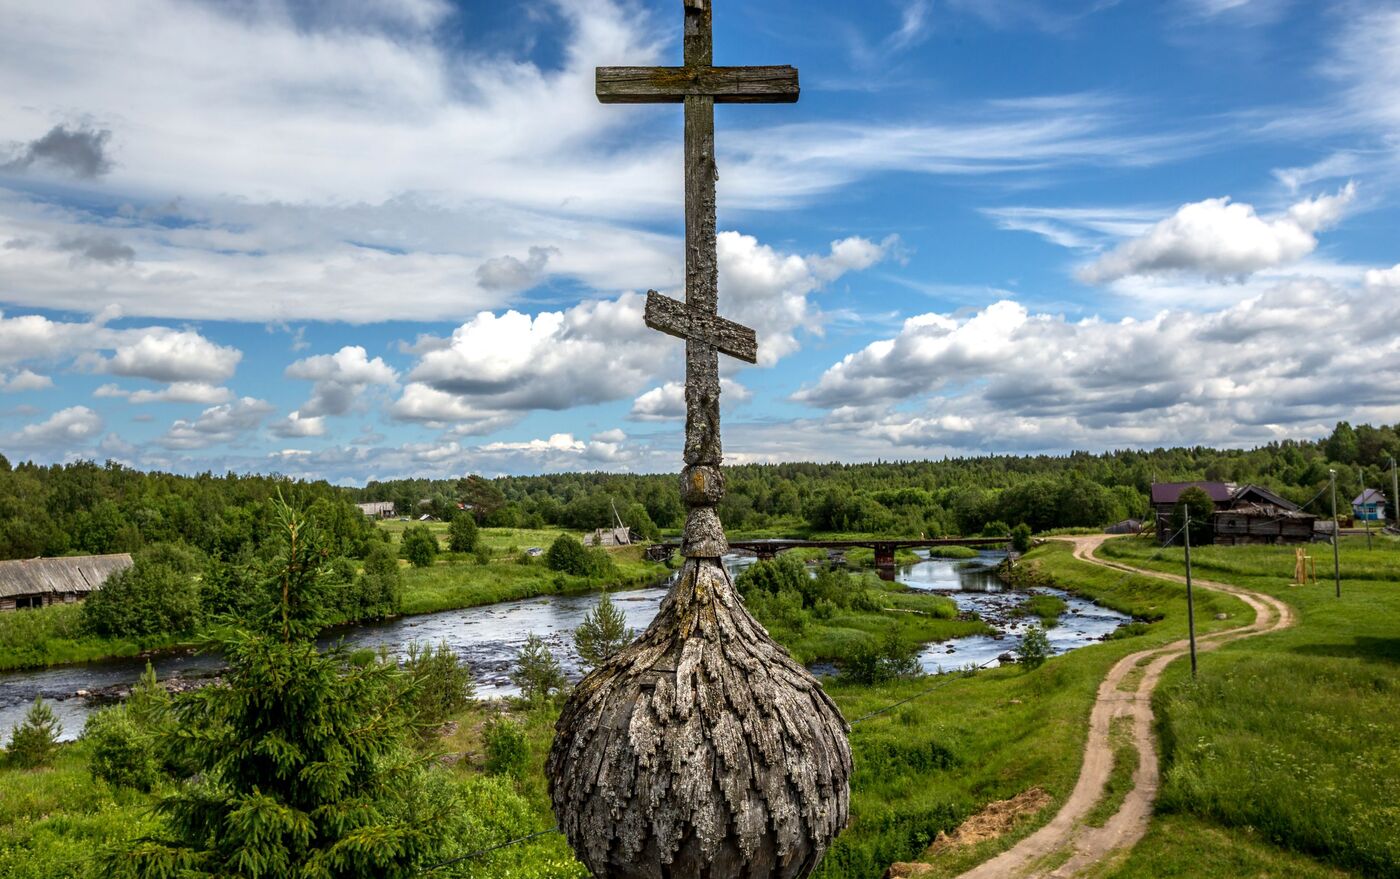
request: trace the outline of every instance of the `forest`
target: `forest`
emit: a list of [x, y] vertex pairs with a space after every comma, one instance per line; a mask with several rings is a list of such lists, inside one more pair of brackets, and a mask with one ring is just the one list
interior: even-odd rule
[[[1331, 512], [1324, 492], [1330, 469], [1337, 469], [1339, 502], [1344, 505], [1364, 487], [1388, 487], [1390, 462], [1400, 454], [1400, 427], [1340, 424], [1321, 441], [1286, 440], [1247, 450], [1199, 447], [1020, 457], [1007, 455], [904, 462], [751, 464], [726, 468], [727, 492], [719, 511], [730, 533], [791, 537], [820, 532], [857, 532], [907, 536], [970, 535], [1024, 523], [1036, 531], [1099, 526], [1146, 514], [1151, 482], [1208, 479], [1263, 485], [1323, 515]], [[374, 534], [350, 502], [393, 501], [400, 514], [451, 520], [462, 503], [487, 527], [592, 529], [612, 524], [614, 507], [623, 521], [647, 539], [678, 528], [684, 516], [674, 476], [667, 474], [567, 473], [487, 479], [474, 474], [451, 480], [410, 479], [374, 482], [357, 489], [267, 475], [142, 473], [115, 463], [13, 464], [0, 455], [0, 559], [132, 551], [151, 543], [182, 543], [208, 556], [229, 559], [258, 553], [275, 529], [273, 505], [279, 495], [315, 515], [337, 555], [363, 557]]]

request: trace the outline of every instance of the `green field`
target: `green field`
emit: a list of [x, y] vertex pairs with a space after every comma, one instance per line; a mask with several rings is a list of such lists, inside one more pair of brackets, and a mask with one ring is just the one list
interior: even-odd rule
[[[1167, 821], [1190, 821], [1216, 828], [1218, 832], [1282, 846], [1366, 876], [1400, 876], [1400, 660], [1400, 545], [1390, 537], [1366, 551], [1364, 536], [1342, 540], [1342, 598], [1337, 599], [1329, 576], [1316, 586], [1289, 586], [1295, 562], [1293, 547], [1206, 547], [1193, 550], [1193, 568], [1197, 576], [1241, 585], [1282, 598], [1298, 611], [1298, 625], [1282, 632], [1243, 640], [1202, 656], [1200, 679], [1193, 684], [1181, 662], [1169, 668], [1155, 700], [1163, 752], [1163, 784], [1157, 807]], [[1190, 857], [1189, 838], [1155, 833], [1118, 875], [1179, 875], [1158, 867]], [[1106, 543], [1102, 555], [1165, 571], [1182, 572], [1182, 550], [1172, 549], [1154, 560], [1157, 550], [1144, 542], [1123, 540]], [[1320, 574], [1331, 574], [1330, 547], [1312, 546]], [[1222, 868], [1212, 875], [1238, 875]]]
[[[1148, 835], [1126, 860], [1103, 872], [1117, 878], [1395, 876], [1397, 747], [1394, 719], [1400, 715], [1396, 621], [1400, 605], [1395, 543], [1367, 555], [1363, 540], [1344, 542], [1344, 600], [1337, 603], [1328, 586], [1289, 588], [1276, 570], [1281, 559], [1291, 568], [1291, 550], [1205, 548], [1195, 554], [1199, 576], [1236, 582], [1280, 595], [1300, 609], [1300, 625], [1287, 632], [1244, 640], [1201, 656], [1201, 684], [1189, 685], [1182, 662], [1170, 667], [1157, 702], [1167, 761], [1161, 809]], [[1153, 578], [1124, 574], [1074, 560], [1065, 544], [1050, 544], [1025, 556], [1024, 579], [1062, 586], [1147, 621], [1138, 635], [1081, 648], [1029, 672], [1017, 667], [867, 686], [832, 680], [826, 685], [846, 716], [856, 721], [851, 737], [855, 760], [851, 825], [833, 847], [817, 876], [877, 879], [892, 862], [916, 859], [940, 830], [949, 830], [987, 804], [1040, 786], [1052, 802], [1000, 838], [938, 855], [929, 877], [948, 877], [998, 852], [1049, 819], [1076, 782], [1089, 710], [1100, 680], [1113, 663], [1128, 653], [1177, 640], [1186, 634], [1184, 587]], [[113, 793], [86, 777], [82, 745], [67, 747], [54, 770], [0, 772], [0, 876], [95, 876], [91, 854], [107, 842], [144, 832], [145, 796]], [[515, 847], [506, 858], [481, 862], [461, 876], [578, 876], [556, 834]], [[542, 770], [556, 708], [513, 708], [528, 734], [532, 768], [515, 786], [528, 801], [541, 829], [551, 826]], [[466, 755], [449, 771], [474, 775], [483, 772], [480, 724], [500, 706], [476, 706], [459, 717], [459, 728], [440, 743], [444, 751]], [[1196, 616], [1203, 633], [1247, 623], [1252, 613], [1236, 598], [1199, 590]], [[1134, 541], [1116, 541], [1106, 551], [1137, 564], [1171, 570], [1178, 556]], [[909, 697], [914, 701], [864, 720], [866, 715]], [[911, 600], [890, 592], [890, 604]]]

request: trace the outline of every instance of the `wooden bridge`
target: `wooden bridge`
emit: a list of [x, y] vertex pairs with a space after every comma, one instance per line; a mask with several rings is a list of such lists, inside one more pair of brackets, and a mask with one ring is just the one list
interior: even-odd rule
[[[779, 553], [792, 549], [809, 548], [837, 549], [866, 548], [873, 549], [876, 568], [889, 569], [895, 566], [896, 550], [948, 546], [960, 546], [979, 549], [998, 549], [1008, 547], [1010, 536], [1002, 537], [969, 537], [914, 539], [884, 539], [880, 538], [823, 540], [780, 539], [729, 540], [730, 551], [746, 551], [754, 553], [760, 560], [772, 559]], [[648, 557], [663, 559], [681, 547], [679, 541], [651, 544], [647, 550]]]

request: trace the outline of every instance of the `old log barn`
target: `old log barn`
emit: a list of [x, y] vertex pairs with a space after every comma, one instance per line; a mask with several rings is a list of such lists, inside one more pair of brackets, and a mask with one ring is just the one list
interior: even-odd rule
[[1210, 496], [1215, 506], [1212, 519], [1215, 542], [1220, 544], [1275, 543], [1309, 542], [1314, 539], [1317, 523], [1317, 516], [1302, 511], [1298, 505], [1263, 487], [1250, 484], [1239, 486], [1233, 483], [1204, 481], [1193, 482], [1153, 483], [1151, 494], [1159, 543], [1165, 543], [1171, 535], [1170, 520], [1172, 512], [1184, 491], [1192, 487], [1200, 488]]
[[374, 519], [383, 519], [392, 518], [395, 514], [395, 506], [393, 502], [389, 501], [381, 501], [377, 502], [357, 503], [356, 505], [365, 516]]
[[133, 565], [130, 553], [104, 555], [0, 561], [0, 612], [77, 602], [102, 586], [110, 576]]

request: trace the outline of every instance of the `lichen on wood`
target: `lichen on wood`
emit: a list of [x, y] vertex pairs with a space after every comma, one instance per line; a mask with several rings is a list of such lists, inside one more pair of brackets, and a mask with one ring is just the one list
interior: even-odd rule
[[798, 879], [809, 875], [847, 819], [851, 762], [845, 721], [815, 678], [776, 644], [745, 609], [724, 566], [715, 558], [690, 558], [652, 625], [638, 640], [581, 681], [560, 718], [548, 766], [553, 806], [572, 848], [596, 877], [611, 879], [671, 879], [685, 877]]

